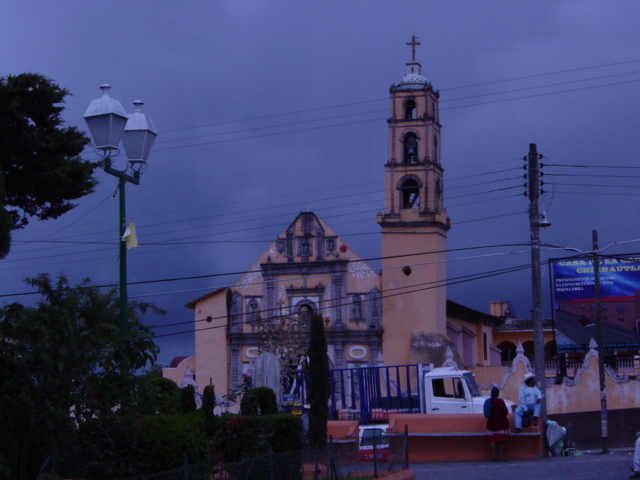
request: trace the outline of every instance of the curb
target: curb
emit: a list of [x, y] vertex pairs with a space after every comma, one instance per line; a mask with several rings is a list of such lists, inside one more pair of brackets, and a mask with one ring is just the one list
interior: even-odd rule
[[386, 480], [416, 480], [416, 477], [414, 473], [410, 470], [401, 470], [403, 471], [393, 472], [395, 473], [382, 477]]

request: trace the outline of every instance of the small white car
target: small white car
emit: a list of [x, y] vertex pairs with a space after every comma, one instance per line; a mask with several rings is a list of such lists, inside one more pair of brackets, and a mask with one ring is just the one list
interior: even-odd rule
[[387, 424], [374, 424], [372, 425], [364, 425], [359, 427], [359, 453], [360, 461], [367, 462], [373, 461], [374, 455], [374, 441], [375, 443], [377, 461], [387, 461], [387, 457], [389, 453], [389, 441], [386, 432], [389, 425]]

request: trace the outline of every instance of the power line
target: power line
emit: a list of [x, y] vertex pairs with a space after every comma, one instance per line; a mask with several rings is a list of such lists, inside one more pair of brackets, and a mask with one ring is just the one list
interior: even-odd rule
[[[526, 244], [500, 244], [494, 245], [458, 248], [431, 252], [424, 252], [402, 255], [398, 255], [383, 257], [372, 257], [358, 260], [366, 263], [369, 262], [379, 261], [385, 259], [402, 258], [436, 254], [443, 253], [450, 253], [462, 251], [492, 248], [501, 248], [528, 245]], [[230, 276], [243, 275], [248, 271], [241, 271], [203, 275], [182, 277], [175, 277], [164, 279], [147, 280], [134, 282], [128, 282], [128, 286], [140, 285], [144, 285], [177, 281], [192, 280]], [[24, 293], [4, 294], [0, 294], [0, 298], [5, 297], [18, 296], [37, 295], [37, 292], [22, 292]], [[118, 286], [114, 284], [98, 285], [97, 288], [110, 288]]]
[[[166, 151], [185, 148], [248, 140], [294, 133], [299, 133], [307, 131], [338, 127], [385, 120], [386, 118], [381, 117], [350, 122], [337, 123], [329, 125], [324, 125], [278, 132], [227, 139], [218, 140], [206, 142], [156, 149], [153, 151]], [[574, 92], [640, 82], [640, 79], [632, 80], [578, 88], [522, 96], [477, 103], [441, 108], [440, 111], [446, 111], [477, 106], [508, 102], [516, 100], [528, 99]], [[543, 86], [535, 88], [545, 88]], [[486, 95], [480, 95], [476, 97], [485, 96]]]
[[[530, 264], [526, 264], [519, 266], [496, 270], [479, 274], [467, 275], [444, 281], [440, 280], [427, 282], [413, 285], [405, 288], [422, 287], [413, 290], [401, 292], [396, 292], [397, 288], [390, 291], [394, 293], [392, 293], [388, 290], [380, 292], [382, 299], [409, 294], [461, 283], [489, 278], [494, 276], [507, 274], [530, 268]], [[210, 322], [214, 320], [226, 320], [226, 316], [221, 317], [210, 317], [203, 319], [180, 322], [170, 326], [178, 326], [182, 324], [195, 324], [201, 322]], [[158, 338], [193, 333], [194, 329], [189, 331], [175, 332], [166, 334], [156, 335], [153, 338]], [[198, 332], [220, 328], [226, 328], [227, 324], [223, 324], [202, 328], [198, 328]], [[279, 312], [277, 307], [273, 309], [261, 310], [267, 313]], [[317, 311], [321, 311], [333, 308], [333, 306], [319, 307]], [[349, 297], [341, 297], [337, 300], [344, 302]], [[249, 320], [240, 320], [239, 324], [249, 323]], [[339, 303], [338, 308], [348, 305], [348, 303]], [[165, 326], [153, 328], [164, 328]]]

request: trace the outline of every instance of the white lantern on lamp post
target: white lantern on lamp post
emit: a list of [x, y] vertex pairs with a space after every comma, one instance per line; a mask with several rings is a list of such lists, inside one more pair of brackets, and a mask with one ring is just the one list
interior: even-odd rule
[[[96, 150], [103, 160], [105, 172], [119, 178], [119, 226], [120, 292], [120, 329], [121, 337], [126, 339], [129, 334], [127, 284], [127, 266], [126, 257], [127, 251], [125, 238], [126, 220], [125, 183], [129, 182], [139, 186], [140, 180], [140, 170], [146, 166], [146, 161], [157, 133], [149, 117], [141, 111], [142, 102], [138, 100], [134, 103], [136, 109], [134, 113], [128, 115], [118, 100], [109, 97], [110, 86], [106, 84], [100, 87], [102, 91], [102, 97], [92, 101], [85, 113], [84, 118], [94, 141]], [[119, 145], [122, 139], [128, 159], [125, 169], [121, 171], [112, 167], [112, 159], [120, 153]], [[121, 365], [121, 375], [128, 376], [129, 366], [128, 357], [124, 354]], [[127, 173], [129, 167], [132, 171], [131, 175]]]

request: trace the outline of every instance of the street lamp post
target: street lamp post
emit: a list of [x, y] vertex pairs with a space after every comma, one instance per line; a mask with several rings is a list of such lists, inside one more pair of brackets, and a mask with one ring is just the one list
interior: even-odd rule
[[[102, 158], [104, 171], [118, 178], [119, 210], [119, 251], [120, 273], [119, 283], [120, 299], [120, 334], [124, 341], [129, 334], [127, 282], [126, 242], [125, 238], [126, 226], [126, 210], [125, 187], [126, 181], [139, 186], [141, 171], [147, 165], [146, 161], [157, 133], [149, 117], [141, 111], [142, 102], [138, 100], [134, 102], [136, 108], [134, 114], [127, 114], [118, 100], [109, 96], [110, 85], [101, 85], [102, 97], [92, 101], [84, 115], [85, 121], [91, 133], [98, 155]], [[124, 145], [127, 158], [125, 169], [119, 170], [113, 167], [113, 159], [120, 153], [119, 146], [121, 140]], [[124, 354], [121, 365], [121, 373], [123, 377], [128, 375], [128, 357]]]

